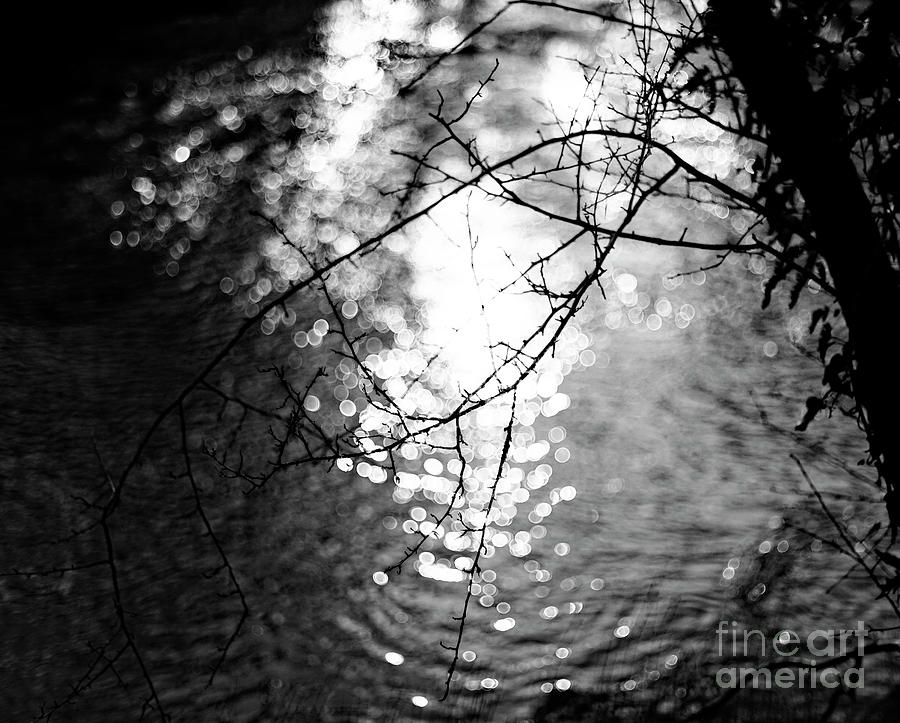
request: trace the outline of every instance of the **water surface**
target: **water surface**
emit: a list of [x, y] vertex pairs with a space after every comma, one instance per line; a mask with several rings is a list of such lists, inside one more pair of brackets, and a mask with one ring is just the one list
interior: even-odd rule
[[[459, 462], [430, 443], [402, 447], [400, 476], [392, 480], [379, 457], [296, 469], [253, 494], [198, 452], [195, 463], [206, 509], [246, 593], [251, 614], [212, 687], [205, 678], [241, 612], [199, 524], [177, 451], [178, 428], [166, 423], [143, 458], [114, 524], [125, 597], [164, 704], [177, 718], [223, 720], [529, 719], [543, 706], [573, 710], [684, 716], [709, 692], [701, 671], [715, 656], [714, 628], [723, 619], [774, 629], [877, 624], [887, 614], [844, 560], [790, 523], [831, 536], [789, 454], [797, 454], [846, 522], [863, 532], [878, 518], [878, 494], [852, 464], [865, 446], [860, 435], [841, 419], [823, 420], [803, 436], [792, 432], [804, 398], [818, 390], [820, 367], [802, 352], [815, 293], [791, 311], [777, 294], [771, 311], [758, 309], [765, 262], [740, 258], [704, 273], [702, 255], [624, 244], [611, 255], [597, 291], [519, 394], [510, 465], [501, 485], [450, 698], [440, 702], [450, 656], [439, 644], [454, 640], [476, 540], [449, 522], [397, 574], [384, 574], [450, 499]], [[558, 115], [583, 115], [590, 87], [572, 57], [614, 68], [630, 40], [614, 28], [528, 9], [509, 14], [469, 52], [447, 60], [404, 93], [428, 62], [411, 56], [449, 49], [487, 8], [455, 2], [429, 4], [343, 1], [322, 8], [313, 51], [299, 42], [268, 49], [244, 42], [224, 54], [153, 72], [123, 89], [94, 132], [111, 161], [76, 173], [83, 237], [45, 241], [42, 259], [66, 248], [66, 263], [97, 286], [67, 305], [3, 317], [4, 340], [20, 349], [12, 372], [25, 381], [7, 393], [14, 433], [6, 467], [10, 535], [35, 541], [30, 568], [96, 560], [100, 541], [92, 532], [53, 544], [91, 518], [77, 499], [97, 495], [107, 470], [119, 470], [155, 413], [260, 305], [308, 272], [305, 255], [346, 253], [391, 222], [414, 155], [436, 138], [437, 90], [454, 105], [471, 96], [499, 58], [498, 72], [464, 123], [486, 154], [507, 154]], [[500, 291], [535, 253], [560, 241], [561, 229], [475, 193], [461, 193], [328, 280], [334, 308], [313, 292], [273, 310], [210, 380], [223, 392], [275, 409], [280, 393], [273, 377], [257, 370], [275, 363], [301, 388], [320, 365], [329, 373], [305, 394], [304, 408], [328, 431], [355, 424], [375, 430], [384, 417], [362, 390], [359, 369], [333, 353], [338, 325], [370, 337], [361, 346], [370, 373], [419, 412], [447, 410], [498, 362], [488, 345], [516, 341], [546, 313], [541, 299]], [[102, 568], [71, 575], [3, 580], [14, 668], [4, 702], [19, 718], [64, 697], [115, 627], [108, 581]], [[268, 423], [209, 393], [187, 405], [190, 449], [241, 450], [257, 469], [269, 458]], [[497, 463], [509, 400], [480, 410], [465, 426], [472, 477], [461, 520], [478, 526]], [[108, 719], [140, 712], [143, 686], [133, 660], [117, 666], [129, 690], [107, 675], [58, 712], [63, 719]], [[723, 173], [741, 167], [743, 150], [673, 128]], [[690, 221], [705, 238], [740, 233], [742, 220], [712, 207]], [[592, 254], [576, 246], [554, 266], [555, 282], [577, 279]], [[662, 203], [648, 213], [649, 228], [680, 228], [688, 211]], [[542, 204], [565, 204], [565, 194], [550, 186], [537, 192]], [[428, 202], [432, 190], [407, 198], [407, 211]], [[252, 213], [277, 220], [294, 246]], [[19, 299], [41, 297], [20, 280]], [[25, 568], [28, 554], [3, 566]], [[461, 163], [448, 148], [443, 163]]]

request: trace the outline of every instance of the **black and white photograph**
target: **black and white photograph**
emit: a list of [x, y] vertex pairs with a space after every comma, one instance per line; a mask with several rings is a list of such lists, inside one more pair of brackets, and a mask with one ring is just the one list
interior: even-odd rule
[[2, 226], [6, 249], [0, 279], [0, 723], [369, 723], [792, 722], [875, 723], [900, 717], [900, 362], [895, 344], [900, 304], [900, 2], [887, 0], [162, 0], [150, 3], [19, 3], [3, 13]]

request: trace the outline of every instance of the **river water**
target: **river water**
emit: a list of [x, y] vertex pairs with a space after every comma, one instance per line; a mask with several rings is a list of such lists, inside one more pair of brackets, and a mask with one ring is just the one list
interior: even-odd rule
[[[440, 700], [455, 638], [475, 541], [450, 523], [395, 575], [381, 572], [399, 560], [449, 500], [459, 461], [430, 443], [403, 445], [397, 482], [382, 468], [383, 457], [291, 470], [255, 493], [225, 477], [200, 449], [241, 450], [251, 466], [264, 464], [271, 447], [266, 421], [198, 392], [187, 407], [188, 438], [205, 507], [247, 597], [250, 615], [211, 686], [205, 678], [241, 614], [193, 508], [173, 419], [164, 424], [141, 459], [113, 524], [124, 599], [164, 706], [178, 720], [566, 720], [689, 716], [715, 693], [716, 627], [722, 619], [769, 631], [890, 625], [890, 611], [858, 570], [819, 539], [835, 537], [789, 454], [798, 455], [838, 516], [860, 537], [880, 516], [879, 496], [866, 469], [855, 466], [866, 444], [849, 422], [836, 416], [795, 434], [803, 399], [819, 390], [821, 367], [804, 352], [815, 289], [792, 311], [777, 290], [770, 310], [759, 309], [765, 261], [730, 258], [716, 270], [698, 270], [711, 260], [697, 253], [626, 244], [614, 251], [595, 292], [519, 394], [508, 474], [504, 476], [449, 698]], [[433, 4], [346, 0], [321, 7], [309, 38], [262, 48], [247, 44], [136, 76], [103, 111], [70, 122], [103, 152], [76, 173], [78, 233], [22, 253], [47, 265], [47, 285], [67, 266], [77, 282], [40, 293], [36, 275], [10, 281], [3, 331], [17, 383], [6, 389], [4, 570], [85, 564], [102, 554], [96, 529], [59, 542], [92, 518], [84, 505], [121, 469], [154, 416], [260, 305], [308, 272], [303, 254], [344, 254], [391, 222], [414, 155], [437, 138], [438, 90], [453, 108], [471, 98], [498, 58], [498, 71], [461, 126], [478, 135], [479, 151], [494, 157], [513, 151], [559, 117], [580, 117], [590, 85], [572, 57], [619, 70], [632, 42], [623, 32], [583, 18], [522, 6], [401, 94], [428, 64], [415, 53], [449, 50], [491, 7], [451, 0]], [[265, 366], [282, 365], [299, 388], [320, 365], [329, 373], [304, 395], [305, 410], [327, 431], [353, 423], [376, 430], [383, 417], [361, 390], [359, 369], [332, 352], [338, 322], [369, 338], [360, 346], [373, 376], [423, 414], [446, 410], [498, 363], [488, 345], [516, 341], [543, 319], [545, 301], [502, 290], [515, 270], [562, 239], [558, 227], [477, 193], [460, 193], [353, 265], [339, 268], [328, 278], [336, 309], [313, 292], [271, 312], [209, 380], [226, 393], [275, 409], [281, 394]], [[3, 579], [7, 719], [24, 720], [65, 697], [114, 630], [114, 612], [105, 567], [73, 574]], [[63, 720], [138, 719], [146, 692], [128, 652], [109, 672], [55, 712]], [[477, 527], [496, 468], [509, 401], [481, 409], [465, 427], [472, 473], [462, 519]], [[828, 691], [793, 691], [784, 698], [749, 690], [741, 700], [743, 719], [819, 717]], [[679, 229], [688, 221], [708, 240], [741, 232], [747, 223], [712, 206], [699, 216], [672, 203], [648, 211], [649, 229]], [[872, 665], [860, 708], [840, 708], [837, 715], [878, 717], [890, 670]], [[705, 161], [724, 173], [745, 163], [740, 149], [707, 135]], [[552, 266], [553, 283], [576, 281], [592, 254], [576, 247]], [[251, 212], [277, 219], [300, 253]], [[539, 190], [542, 205], [566, 203], [558, 186]], [[426, 187], [408, 201], [407, 212], [435, 198]], [[460, 168], [459, 149], [440, 158], [447, 168]]]

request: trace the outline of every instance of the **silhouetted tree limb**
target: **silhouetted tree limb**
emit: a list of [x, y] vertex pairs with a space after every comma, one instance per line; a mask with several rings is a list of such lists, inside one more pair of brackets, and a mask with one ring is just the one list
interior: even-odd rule
[[[887, 505], [895, 535], [900, 519], [900, 502], [897, 491], [900, 480], [900, 387], [895, 360], [885, 349], [885, 319], [892, 320], [900, 306], [896, 258], [892, 259], [876, 221], [870, 196], [864, 191], [857, 164], [851, 155], [853, 141], [840, 89], [826, 81], [816, 88], [811, 84], [803, 28], [793, 13], [801, 4], [787, 3], [777, 17], [765, 0], [751, 0], [739, 3], [711, 0], [705, 28], [730, 61], [735, 75], [747, 91], [750, 108], [767, 131], [767, 140], [802, 195], [814, 236], [806, 239], [828, 264], [840, 306], [847, 320], [854, 362], [852, 368], [853, 392], [860, 403], [876, 464], [887, 486]], [[885, 9], [890, 3], [870, 3], [873, 9]], [[765, 38], [765, 52], [760, 52], [759, 38]]]

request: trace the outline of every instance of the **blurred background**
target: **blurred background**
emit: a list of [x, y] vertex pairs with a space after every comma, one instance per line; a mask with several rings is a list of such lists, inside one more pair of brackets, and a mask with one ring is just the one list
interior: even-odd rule
[[[504, 490], [449, 698], [440, 701], [450, 656], [439, 644], [453, 640], [465, 594], [465, 551], [447, 535], [426, 544], [400, 575], [383, 576], [446, 499], [453, 461], [436, 449], [409, 447], [397, 485], [376, 465], [302, 467], [249, 496], [238, 481], [222, 478], [201, 447], [242, 449], [251, 464], [263, 465], [271, 454], [268, 423], [211, 394], [194, 396], [186, 410], [204, 506], [248, 599], [250, 615], [211, 686], [208, 674], [240, 616], [184, 478], [177, 424], [165, 423], [141, 459], [113, 524], [124, 601], [163, 704], [175, 720], [495, 720], [686, 719], [715, 697], [716, 627], [721, 619], [768, 631], [891, 624], [863, 574], [821, 540], [835, 536], [788, 455], [800, 456], [836, 514], [861, 535], [881, 518], [880, 496], [858, 460], [866, 442], [848, 420], [820, 420], [803, 435], [793, 432], [806, 397], [819, 389], [820, 366], [803, 351], [814, 297], [789, 311], [783, 298], [760, 310], [765, 261], [738, 259], [706, 272], [701, 254], [625, 245], [613, 254], [601, 284], [525, 394], [513, 443], [514, 472]], [[411, 166], [397, 151], [415, 153], [431, 140], [438, 91], [459, 104], [500, 59], [497, 77], [467, 120], [486, 153], [507, 153], [558, 114], [577, 113], [584, 80], [571, 58], [614, 68], [630, 46], [620, 30], [540, 8], [519, 7], [405, 93], [399, 90], [499, 5], [475, 2], [235, 2], [29, 7], [6, 27], [2, 189], [7, 246], [0, 287], [3, 518], [0, 568], [3, 572], [89, 564], [103, 556], [102, 540], [85, 505], [122, 469], [154, 417], [265, 300], [301, 276], [302, 268], [256, 211], [277, 219], [303, 248], [341, 253], [385, 225]], [[513, 337], [540, 319], [540, 304], [496, 294], [515, 263], [558, 241], [559, 230], [471, 196], [450, 204], [331, 278], [344, 324], [359, 335], [379, 379], [399, 384], [420, 373], [429, 349], [443, 350], [416, 397], [436, 410], [483, 367], [486, 342]], [[71, 694], [98, 656], [118, 652], [108, 570], [100, 565], [74, 574], [0, 577], [3, 613], [0, 715], [4, 720], [138, 720], [146, 693], [139, 668], [127, 652], [87, 689]], [[321, 365], [328, 372], [307, 397], [306, 408], [330, 432], [366, 417], [368, 404], [353, 368], [332, 352], [335, 311], [313, 292], [265, 319], [210, 380], [221, 390], [273, 410], [282, 394], [262, 366], [281, 365], [301, 387]], [[744, 720], [819, 719], [828, 704], [827, 691], [745, 691], [722, 715]], [[888, 662], [867, 668], [867, 687], [835, 719], [886, 719], [896, 681]], [[488, 476], [503, 419], [481, 413], [467, 428], [474, 447], [473, 474]], [[734, 238], [741, 221], [711, 212], [688, 219], [706, 238]], [[661, 205], [649, 213], [651, 226], [680, 229], [688, 210]], [[591, 253], [576, 250], [556, 268], [560, 280], [577, 277]], [[552, 187], [543, 202], [560, 202]]]

